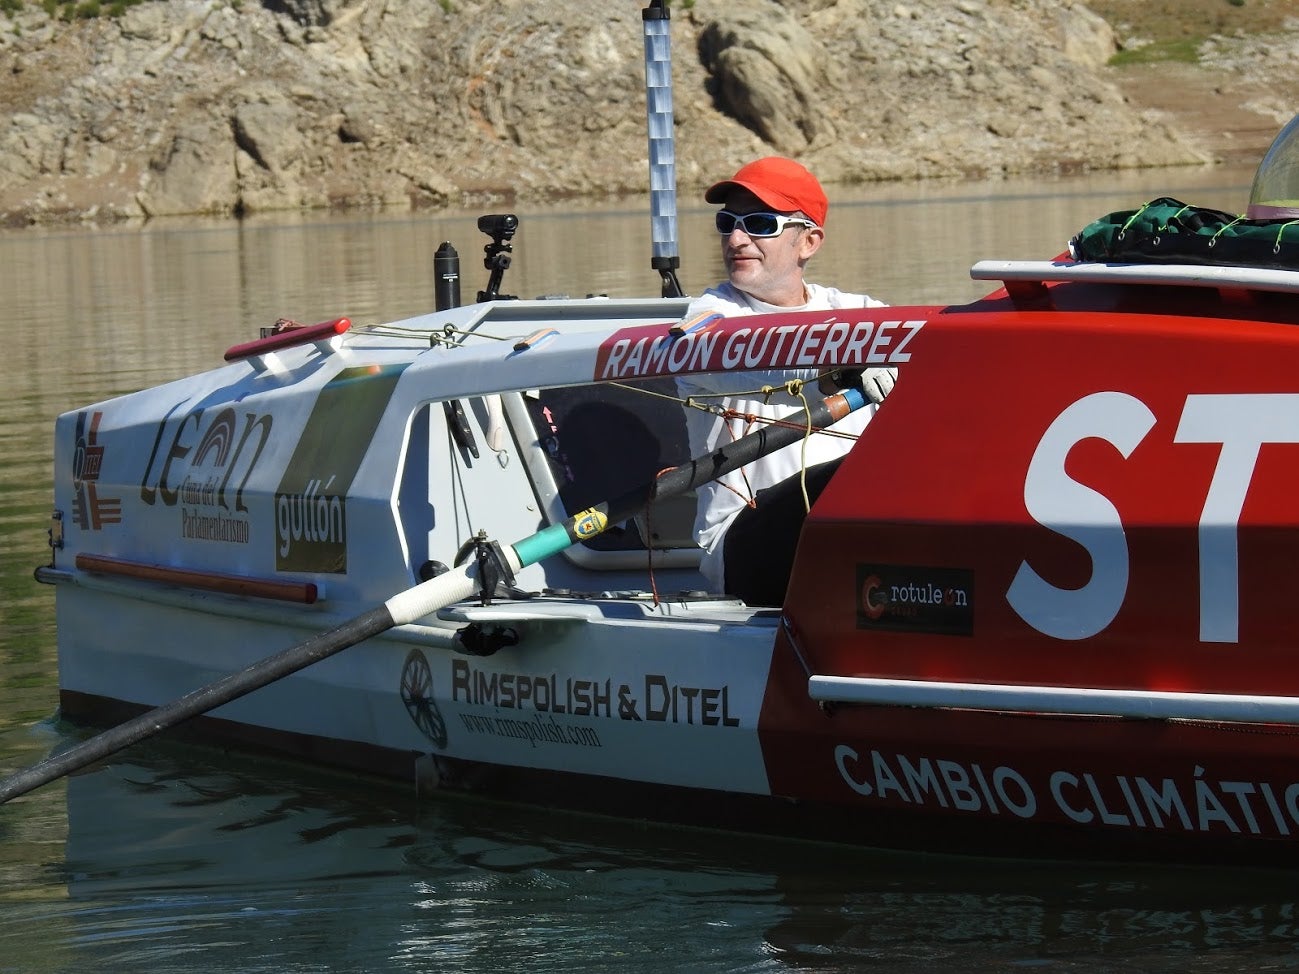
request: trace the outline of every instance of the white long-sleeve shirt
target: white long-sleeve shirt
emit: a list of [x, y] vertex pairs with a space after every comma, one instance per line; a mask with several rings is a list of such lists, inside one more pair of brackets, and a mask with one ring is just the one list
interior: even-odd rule
[[[693, 533], [704, 552], [700, 569], [716, 591], [724, 591], [725, 570], [723, 553], [726, 531], [753, 495], [809, 467], [844, 456], [855, 441], [846, 437], [814, 433], [811, 437], [778, 450], [697, 489], [698, 504]], [[773, 394], [767, 403], [757, 391], [764, 386], [779, 386], [794, 378], [814, 381], [819, 373], [814, 369], [705, 373], [677, 378], [678, 394], [766, 419], [778, 419], [803, 408], [803, 403], [783, 391]], [[872, 297], [807, 283], [808, 302], [798, 307], [773, 306], [756, 299], [725, 282], [691, 301], [685, 318], [715, 312], [726, 316], [886, 306]], [[742, 417], [726, 421], [721, 417], [693, 408], [685, 410], [691, 456], [699, 456], [753, 431]], [[831, 427], [834, 431], [859, 435], [876, 408], [867, 404]], [[820, 395], [814, 387], [808, 394]]]

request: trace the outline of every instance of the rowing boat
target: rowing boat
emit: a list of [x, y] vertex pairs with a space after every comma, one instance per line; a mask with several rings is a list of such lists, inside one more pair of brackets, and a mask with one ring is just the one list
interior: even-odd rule
[[[346, 644], [184, 716], [192, 737], [271, 750], [428, 788], [682, 823], [874, 845], [989, 854], [1286, 862], [1299, 845], [1299, 673], [1293, 617], [1299, 464], [1299, 267], [1287, 252], [1285, 206], [1270, 194], [1256, 217], [1221, 219], [1195, 206], [1138, 206], [1081, 232], [1072, 251], [1043, 261], [980, 261], [971, 272], [991, 290], [973, 303], [776, 314], [681, 324], [689, 300], [669, 287], [673, 260], [656, 255], [665, 295], [640, 299], [511, 299], [498, 295], [514, 215], [484, 216], [492, 278], [478, 301], [383, 324], [281, 322], [204, 373], [68, 412], [56, 421], [51, 561], [36, 576], [56, 588], [61, 715], [109, 726], [246, 673], [322, 632], [351, 631]], [[796, 366], [826, 370], [895, 366], [900, 378], [807, 516], [784, 603], [753, 606], [706, 586], [691, 528], [703, 457], [690, 457], [676, 378], [696, 373]], [[1256, 191], [1299, 144], [1292, 122], [1264, 161]], [[1272, 258], [1250, 259], [1257, 232], [1276, 235]], [[674, 490], [658, 490], [666, 471], [687, 471]], [[380, 605], [383, 624], [354, 631]]]

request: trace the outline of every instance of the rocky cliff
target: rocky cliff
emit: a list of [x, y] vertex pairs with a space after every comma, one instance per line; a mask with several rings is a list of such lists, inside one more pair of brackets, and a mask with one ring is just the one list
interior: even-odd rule
[[[512, 0], [170, 0], [129, 6], [122, 16], [63, 21], [28, 1], [14, 13], [0, 12], [0, 104], [9, 121], [0, 137], [0, 223], [25, 223], [315, 207], [439, 206], [645, 191], [647, 178], [641, 2]], [[1110, 24], [1074, 0], [678, 0], [671, 19], [678, 183], [684, 192], [729, 172], [752, 156], [773, 152], [796, 156], [833, 182], [1197, 163], [1210, 158], [1203, 144], [1122, 92], [1107, 61], [1117, 47]]]

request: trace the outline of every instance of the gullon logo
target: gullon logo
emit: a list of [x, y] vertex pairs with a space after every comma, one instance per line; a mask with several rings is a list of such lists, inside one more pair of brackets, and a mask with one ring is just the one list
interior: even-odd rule
[[364, 457], [375, 441], [376, 432], [404, 366], [361, 366], [343, 369], [321, 389], [315, 406], [299, 434], [297, 443], [274, 494], [276, 570], [281, 571], [347, 573], [347, 499]]
[[278, 552], [280, 558], [289, 560], [294, 543], [328, 544], [345, 548], [346, 536], [345, 509], [343, 498], [326, 493], [336, 478], [332, 477], [322, 486], [320, 479], [311, 480], [302, 494], [277, 494], [275, 499]]

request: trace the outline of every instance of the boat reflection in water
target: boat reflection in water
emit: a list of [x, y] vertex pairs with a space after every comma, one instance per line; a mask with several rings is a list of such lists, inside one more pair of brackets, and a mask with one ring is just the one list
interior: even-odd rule
[[399, 791], [272, 764], [233, 768], [214, 755], [169, 746], [139, 749], [132, 761], [72, 777], [68, 784], [67, 890], [73, 902], [59, 907], [64, 944], [92, 968], [110, 961], [120, 969], [304, 970], [328, 957], [330, 969], [574, 970], [616, 958], [620, 970], [663, 970], [665, 943], [693, 970], [848, 970], [886, 960], [891, 970], [929, 970], [957, 963], [964, 970], [1002, 970], [1005, 964], [1102, 965], [1106, 957], [1147, 958], [1142, 970], [1226, 969], [1237, 960], [1299, 949], [1293, 886], [1276, 874], [1244, 871], [1087, 866], [889, 854], [690, 830], [676, 830], [441, 796], [425, 804]]

